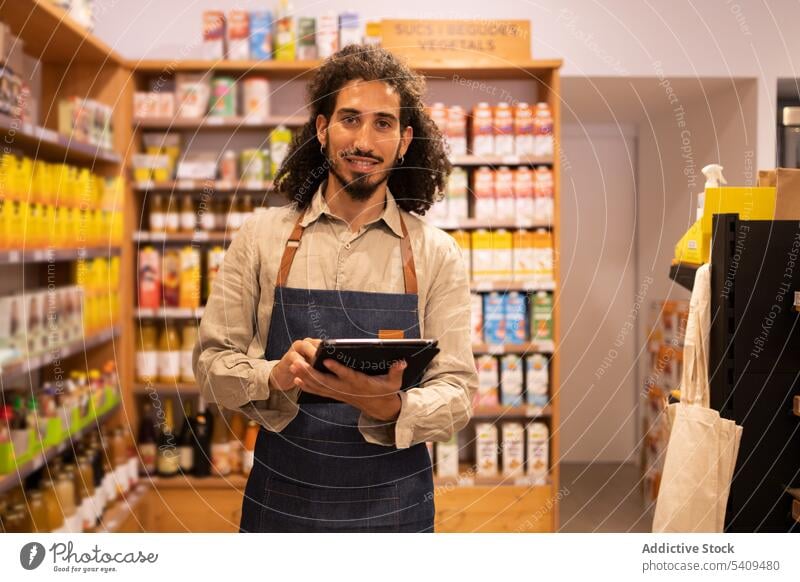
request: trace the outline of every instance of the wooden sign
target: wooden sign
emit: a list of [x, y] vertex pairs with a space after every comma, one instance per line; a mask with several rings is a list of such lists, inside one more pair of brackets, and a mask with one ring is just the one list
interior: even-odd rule
[[430, 20], [388, 19], [381, 22], [381, 45], [394, 53], [405, 57], [415, 64], [421, 63], [462, 62], [466, 65], [497, 64], [502, 61], [521, 61], [530, 60], [530, 22], [526, 20]]

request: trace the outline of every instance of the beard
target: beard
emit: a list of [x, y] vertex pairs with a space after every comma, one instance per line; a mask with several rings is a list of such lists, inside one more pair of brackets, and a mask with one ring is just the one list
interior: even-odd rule
[[[344, 191], [355, 201], [365, 201], [371, 198], [378, 188], [387, 181], [391, 173], [391, 169], [384, 169], [378, 179], [374, 181], [370, 181], [375, 178], [375, 173], [362, 173], [356, 172], [352, 180], [346, 179], [337, 168], [334, 158], [330, 155], [330, 142], [328, 141], [325, 147], [325, 156], [329, 166], [329, 171], [336, 179]], [[375, 157], [361, 152], [354, 152], [351, 154], [366, 157]], [[340, 156], [339, 159], [344, 159], [344, 156]]]

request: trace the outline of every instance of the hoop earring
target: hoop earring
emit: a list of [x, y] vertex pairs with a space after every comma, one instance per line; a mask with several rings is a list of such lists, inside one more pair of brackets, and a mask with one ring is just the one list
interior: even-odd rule
[[325, 148], [324, 144], [321, 144], [320, 148], [320, 152], [323, 156], [323, 158], [326, 154], [325, 153]]
[[400, 156], [397, 161], [398, 165], [403, 165], [404, 161], [404, 156]]

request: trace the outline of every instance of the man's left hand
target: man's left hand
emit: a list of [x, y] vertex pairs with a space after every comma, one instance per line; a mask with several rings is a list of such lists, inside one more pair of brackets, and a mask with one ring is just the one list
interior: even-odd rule
[[406, 362], [402, 360], [394, 363], [385, 375], [371, 376], [345, 366], [329, 358], [324, 364], [333, 374], [325, 374], [313, 369], [311, 365], [304, 361], [298, 361], [292, 364], [291, 371], [295, 376], [294, 384], [304, 391], [344, 402], [353, 405], [372, 418], [383, 421], [391, 421], [396, 419], [400, 413], [401, 401], [399, 394], [402, 386], [403, 373], [406, 367]]

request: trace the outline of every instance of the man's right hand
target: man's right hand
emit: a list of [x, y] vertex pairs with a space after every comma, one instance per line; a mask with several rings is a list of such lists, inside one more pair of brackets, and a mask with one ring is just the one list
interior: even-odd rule
[[269, 388], [272, 390], [287, 391], [296, 387], [294, 382], [295, 376], [290, 369], [291, 365], [298, 360], [305, 360], [309, 365], [313, 364], [316, 352], [321, 340], [309, 338], [293, 342], [290, 348], [273, 368], [269, 378]]

